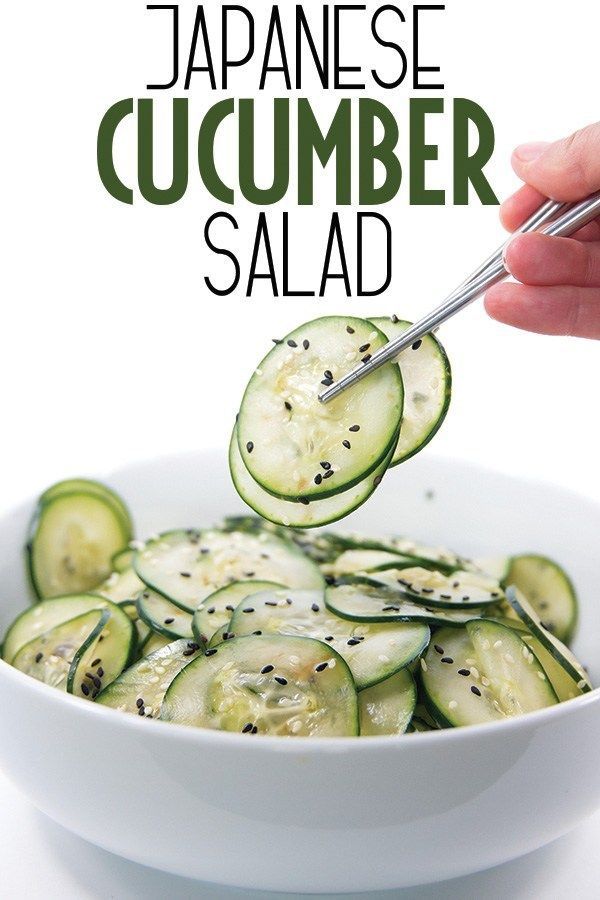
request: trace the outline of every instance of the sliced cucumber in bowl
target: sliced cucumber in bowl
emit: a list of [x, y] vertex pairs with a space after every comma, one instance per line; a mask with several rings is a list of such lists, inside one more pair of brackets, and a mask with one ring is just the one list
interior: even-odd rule
[[270, 634], [274, 633], [314, 638], [335, 649], [346, 661], [351, 671], [358, 690], [380, 682], [407, 666], [423, 652], [429, 640], [429, 628], [423, 623], [369, 624], [349, 622], [337, 616], [325, 607], [322, 591], [295, 591], [276, 589], [255, 594], [239, 605], [231, 618], [229, 629], [236, 637], [255, 633]]
[[237, 606], [244, 600], [257, 593], [271, 589], [281, 589], [283, 585], [267, 581], [237, 581], [214, 592], [201, 602], [194, 614], [192, 622], [192, 629], [197, 639], [210, 640], [216, 632], [222, 632], [227, 630], [232, 616]]
[[540, 662], [516, 631], [496, 622], [482, 619], [469, 622], [461, 629], [442, 629], [436, 633], [424, 657], [421, 678], [427, 706], [434, 719], [442, 726], [461, 726], [502, 720], [556, 704], [558, 699]]
[[371, 577], [387, 585], [394, 586], [410, 600], [427, 606], [444, 609], [476, 609], [499, 603], [504, 597], [503, 591], [496, 580], [481, 573], [465, 571], [456, 571], [448, 575], [438, 571], [421, 567], [407, 567], [399, 570], [393, 569], [372, 573]]
[[184, 638], [191, 641], [195, 638], [192, 628], [192, 613], [176, 605], [160, 594], [150, 589], [146, 588], [139, 593], [136, 602], [139, 617], [150, 629], [153, 633], [161, 635], [168, 639], [173, 640]]
[[88, 493], [61, 493], [38, 506], [30, 527], [30, 533], [27, 545], [27, 553], [31, 583], [38, 598], [43, 599], [91, 590], [103, 582], [110, 574], [112, 557], [129, 539], [130, 535], [115, 507], [100, 495]]
[[149, 587], [192, 613], [205, 598], [220, 588], [235, 581], [250, 580], [272, 581], [294, 587], [317, 588], [323, 585], [323, 577], [318, 567], [292, 543], [266, 531], [252, 532], [189, 529], [167, 532], [148, 542], [135, 553], [134, 564], [137, 575]]
[[336, 652], [319, 641], [308, 638], [277, 635], [263, 635], [237, 638], [225, 642], [196, 658], [179, 673], [169, 687], [163, 700], [160, 718], [164, 721], [241, 733], [246, 735], [263, 734], [293, 737], [317, 736], [326, 737], [358, 735], [359, 725], [357, 696], [352, 676], [345, 662]]
[[578, 613], [577, 596], [572, 582], [562, 567], [555, 561], [539, 554], [522, 554], [510, 558], [504, 578], [504, 584], [516, 587], [527, 599], [544, 624], [545, 629], [550, 631], [562, 642], [568, 644], [574, 634], [577, 625]]
[[373, 472], [395, 446], [403, 410], [403, 387], [399, 368], [395, 364], [385, 365], [329, 403], [323, 404], [317, 399], [325, 384], [332, 383], [356, 363], [372, 354], [387, 342], [385, 335], [370, 322], [352, 317], [328, 316], [302, 325], [273, 348], [261, 362], [248, 384], [241, 403], [237, 427], [239, 449], [246, 468], [252, 477], [265, 491], [285, 500], [311, 500], [322, 499], [353, 487]]
[[389, 678], [360, 692], [358, 698], [359, 703], [360, 731], [361, 736], [375, 736], [387, 734], [403, 734], [412, 720], [417, 698], [417, 692], [414, 680], [409, 671], [404, 669]]

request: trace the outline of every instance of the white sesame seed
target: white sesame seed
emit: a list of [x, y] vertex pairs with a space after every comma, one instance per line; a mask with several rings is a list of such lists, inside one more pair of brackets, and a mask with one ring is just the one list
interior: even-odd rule
[[582, 678], [581, 680], [577, 682], [577, 687], [581, 689], [587, 685], [587, 680]]
[[486, 687], [487, 687], [490, 685], [490, 681], [487, 677], [483, 676], [481, 678], [482, 685]]
[[328, 667], [330, 668], [334, 668], [336, 665], [336, 660], [332, 658], [328, 662]]
[[487, 639], [482, 642], [482, 648], [485, 650], [489, 650], [491, 645], [490, 644], [489, 639], [488, 641]]
[[458, 704], [456, 700], [451, 700], [448, 705], [449, 707], [449, 709], [453, 710], [457, 708]]
[[390, 660], [388, 656], [381, 654], [378, 656], [378, 660], [384, 663], [388, 663]]
[[545, 674], [543, 672], [539, 671], [538, 670], [537, 674], [540, 679], [541, 680], [545, 680], [546, 678]]
[[479, 671], [475, 666], [471, 665], [471, 674], [475, 679], [479, 679], [480, 675]]
[[476, 661], [475, 659], [470, 658], [466, 658], [464, 662], [468, 665], [475, 665]]
[[426, 672], [428, 669], [426, 662], [424, 658], [421, 658], [420, 660], [420, 664], [423, 671]]
[[154, 684], [159, 682], [159, 677], [157, 676], [151, 676], [149, 679], [149, 683]]
[[290, 730], [294, 733], [298, 733], [301, 729], [302, 728], [302, 724], [300, 720], [295, 720], [290, 726]]
[[504, 656], [505, 660], [510, 664], [514, 664], [514, 659], [510, 653], [505, 653]]
[[529, 655], [529, 651], [526, 645], [524, 645], [522, 649], [522, 654], [525, 659], [527, 659]]
[[494, 649], [499, 649], [502, 645], [502, 641], [500, 640], [496, 640], [493, 645], [494, 647]]
[[131, 540], [128, 545], [130, 549], [135, 550], [143, 550], [145, 547], [145, 542], [144, 542], [140, 540]]
[[289, 660], [292, 665], [296, 665], [300, 663], [300, 659], [299, 657], [295, 655], [290, 655]]

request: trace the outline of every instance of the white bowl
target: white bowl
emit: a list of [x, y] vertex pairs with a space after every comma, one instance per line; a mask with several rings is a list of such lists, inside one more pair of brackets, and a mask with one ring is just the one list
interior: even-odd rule
[[[332, 892], [386, 889], [446, 879], [493, 866], [531, 851], [565, 833], [600, 805], [600, 692], [505, 723], [397, 737], [354, 739], [283, 739], [196, 730], [122, 714], [52, 690], [0, 662], [0, 762], [5, 772], [39, 809], [71, 831], [104, 848], [141, 863], [181, 875], [236, 886], [287, 891]], [[526, 482], [427, 455], [392, 473], [365, 507], [340, 526], [376, 533], [406, 533], [471, 554], [535, 550], [559, 557], [572, 572], [583, 603], [577, 649], [599, 684], [600, 619], [597, 609], [597, 537], [600, 532], [600, 507], [554, 487]], [[208, 525], [242, 509], [228, 478], [225, 454], [211, 453], [140, 463], [109, 478], [130, 503], [142, 534], [178, 526]], [[30, 503], [0, 521], [1, 631], [27, 602], [21, 555], [24, 530], [30, 509]]]

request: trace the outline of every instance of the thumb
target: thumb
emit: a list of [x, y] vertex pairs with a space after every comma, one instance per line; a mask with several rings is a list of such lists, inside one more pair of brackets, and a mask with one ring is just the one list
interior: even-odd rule
[[512, 165], [517, 175], [524, 181], [535, 188], [547, 197], [561, 201], [573, 201], [578, 200], [600, 189], [600, 123], [596, 123], [580, 130], [568, 137], [551, 144], [527, 144], [517, 147], [512, 156]]

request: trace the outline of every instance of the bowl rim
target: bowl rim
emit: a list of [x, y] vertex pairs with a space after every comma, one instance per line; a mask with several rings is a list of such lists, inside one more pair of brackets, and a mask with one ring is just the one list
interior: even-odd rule
[[[246, 750], [289, 753], [301, 755], [338, 752], [366, 753], [372, 750], [383, 752], [391, 748], [399, 748], [433, 741], [441, 748], [457, 741], [468, 743], [470, 739], [476, 740], [479, 736], [497, 732], [499, 737], [539, 726], [576, 714], [577, 710], [600, 702], [600, 686], [582, 695], [547, 707], [501, 721], [476, 724], [434, 731], [372, 736], [322, 737], [297, 737], [287, 740], [283, 736], [269, 735], [255, 735], [250, 742], [248, 736], [239, 733], [153, 720], [150, 728], [158, 727], [165, 740], [190, 742], [194, 745], [203, 744], [213, 750], [239, 744]], [[107, 722], [120, 723], [121, 728], [128, 728], [148, 739], [148, 724], [139, 717], [59, 691], [19, 671], [0, 658], [0, 678], [13, 679], [21, 689], [33, 692], [43, 702], [44, 696], [51, 707], [57, 705], [66, 709], [72, 704], [79, 714], [89, 717], [107, 718]]]

